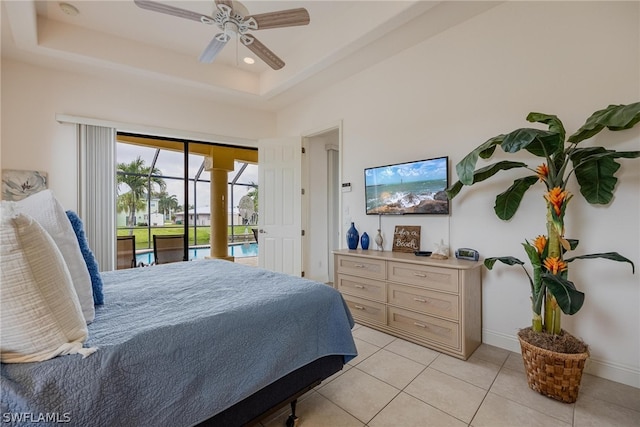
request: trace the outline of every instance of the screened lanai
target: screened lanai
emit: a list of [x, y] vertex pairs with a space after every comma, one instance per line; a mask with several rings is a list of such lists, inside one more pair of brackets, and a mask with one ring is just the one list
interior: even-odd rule
[[182, 235], [184, 239], [184, 259], [188, 260], [208, 257], [232, 259], [257, 256], [257, 245], [253, 230], [258, 224], [258, 177], [257, 150], [252, 148], [142, 136], [120, 133], [117, 138], [116, 152], [117, 166], [116, 223], [118, 236], [135, 236], [136, 257], [139, 263], [153, 264], [153, 235]]

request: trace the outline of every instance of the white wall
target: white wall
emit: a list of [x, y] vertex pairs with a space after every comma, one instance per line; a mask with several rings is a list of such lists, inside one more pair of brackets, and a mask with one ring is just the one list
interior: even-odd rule
[[[326, 123], [343, 119], [342, 182], [350, 182], [354, 191], [342, 195], [342, 234], [352, 219], [360, 231], [375, 235], [377, 218], [364, 215], [363, 168], [370, 166], [448, 155], [452, 168], [469, 151], [492, 136], [529, 125], [524, 119], [531, 110], [558, 115], [572, 134], [592, 112], [613, 103], [630, 103], [640, 100], [639, 4], [635, 2], [507, 2], [280, 112], [278, 116], [278, 134], [285, 135], [300, 134]], [[586, 295], [586, 303], [577, 315], [563, 317], [563, 327], [586, 341], [592, 350], [587, 372], [640, 387], [640, 271], [632, 276], [630, 266], [602, 260], [584, 260], [571, 264], [571, 278]], [[474, 247], [484, 256], [512, 255], [526, 259], [521, 242], [544, 232], [545, 212], [541, 186], [530, 190], [514, 219], [503, 223], [493, 213], [494, 198], [521, 174], [508, 172], [466, 190], [453, 201], [453, 215], [446, 217], [383, 217], [382, 224], [387, 250], [395, 224], [422, 225], [422, 249], [430, 249], [441, 237], [452, 247]], [[609, 207], [592, 207], [582, 200], [575, 185], [569, 190], [576, 195], [569, 206], [566, 235], [581, 241], [576, 254], [618, 251], [640, 267], [640, 165], [638, 160], [625, 160], [619, 170], [616, 197]], [[530, 323], [529, 285], [521, 271], [500, 267], [483, 274], [483, 341], [518, 352], [515, 332]], [[605, 133], [584, 144], [606, 145], [616, 150], [640, 150], [640, 129], [622, 133]], [[503, 155], [497, 159], [514, 159]]]
[[178, 92], [131, 77], [126, 80], [101, 78], [51, 69], [3, 59], [2, 64], [2, 129], [1, 168], [39, 170], [46, 171], [49, 176], [49, 186], [67, 209], [77, 209], [77, 155], [75, 126], [58, 123], [55, 119], [56, 114], [74, 115], [149, 127], [217, 135], [226, 135], [236, 138], [256, 139], [275, 135], [275, 114], [260, 111], [233, 107], [198, 97], [184, 95]]

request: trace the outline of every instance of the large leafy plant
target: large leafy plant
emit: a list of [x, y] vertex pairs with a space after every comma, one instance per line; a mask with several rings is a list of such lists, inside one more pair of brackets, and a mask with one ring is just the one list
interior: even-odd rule
[[[523, 128], [491, 138], [463, 158], [456, 166], [459, 181], [455, 182], [446, 192], [451, 200], [466, 186], [474, 185], [491, 177], [501, 171], [522, 168], [529, 172], [526, 176], [516, 179], [508, 189], [496, 197], [494, 211], [500, 219], [509, 220], [517, 211], [525, 193], [537, 182], [546, 185], [544, 197], [547, 207], [546, 221], [547, 227], [546, 234], [539, 235], [531, 242], [525, 240], [523, 245], [532, 267], [530, 272], [524, 262], [512, 256], [493, 257], [485, 259], [484, 264], [490, 270], [498, 260], [506, 265], [518, 265], [522, 267], [530, 281], [533, 316], [532, 325], [534, 331], [545, 331], [556, 334], [561, 332], [561, 312], [571, 315], [579, 311], [583, 304], [585, 296], [568, 278], [568, 263], [580, 259], [600, 258], [629, 263], [634, 273], [634, 263], [616, 252], [609, 252], [567, 257], [568, 252], [575, 250], [579, 240], [564, 238], [564, 219], [567, 206], [573, 196], [566, 190], [570, 177], [575, 176], [582, 195], [588, 203], [605, 205], [611, 202], [617, 180], [615, 174], [620, 166], [618, 159], [640, 158], [640, 151], [617, 151], [599, 147], [580, 147], [579, 143], [592, 137], [606, 128], [612, 131], [619, 131], [632, 128], [640, 121], [640, 102], [627, 105], [611, 105], [592, 114], [581, 128], [567, 138], [563, 124], [557, 116], [532, 112], [527, 117], [527, 121], [546, 124], [549, 129]], [[489, 159], [499, 146], [505, 153], [514, 153], [525, 150], [543, 162], [533, 168], [522, 161], [499, 161], [488, 166], [476, 169], [478, 158]]]

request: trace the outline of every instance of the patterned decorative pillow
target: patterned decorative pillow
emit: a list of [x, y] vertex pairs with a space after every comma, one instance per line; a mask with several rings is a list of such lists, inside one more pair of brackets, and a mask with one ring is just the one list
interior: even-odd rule
[[2, 261], [0, 295], [0, 322], [2, 326], [2, 333], [0, 337], [0, 358], [3, 363], [23, 363], [47, 360], [60, 355], [81, 353], [85, 357], [94, 352], [95, 348], [82, 348], [88, 336], [87, 326], [69, 271], [61, 253], [52, 238], [37, 221], [31, 217], [16, 210], [15, 203], [3, 201], [0, 207], [0, 254]]
[[38, 222], [53, 239], [63, 257], [71, 276], [86, 322], [91, 323], [95, 316], [95, 310], [90, 276], [81, 252], [76, 236], [61, 204], [54, 196], [52, 190], [44, 190], [15, 203], [17, 210], [30, 216]]
[[89, 246], [84, 230], [83, 222], [75, 212], [67, 209], [66, 214], [70, 221], [77, 238], [80, 248], [82, 254], [90, 276], [91, 280], [94, 304], [97, 305], [104, 305], [103, 285], [102, 278], [100, 274], [99, 267], [94, 255]]

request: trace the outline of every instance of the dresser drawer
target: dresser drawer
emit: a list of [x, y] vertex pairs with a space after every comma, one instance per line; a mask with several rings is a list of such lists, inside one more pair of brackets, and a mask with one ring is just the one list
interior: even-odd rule
[[454, 269], [395, 262], [388, 262], [389, 274], [389, 280], [402, 283], [422, 286], [433, 289], [451, 292], [458, 293], [458, 270]]
[[459, 304], [458, 295], [428, 290], [427, 289], [391, 283], [388, 286], [388, 303], [424, 313], [444, 317], [454, 320], [459, 319]]
[[357, 320], [366, 320], [376, 322], [382, 324], [386, 324], [386, 315], [385, 304], [354, 297], [346, 294], [342, 294], [344, 299], [351, 312], [352, 316]]
[[425, 339], [456, 349], [460, 349], [459, 328], [458, 323], [436, 318], [406, 310], [388, 306], [388, 324], [389, 326]]
[[356, 276], [365, 277], [382, 280], [386, 280], [386, 264], [384, 260], [380, 260], [357, 257], [345, 256], [337, 256], [336, 263], [337, 271], [340, 273], [348, 274]]
[[343, 293], [352, 295], [376, 300], [381, 302], [385, 302], [386, 294], [386, 283], [384, 282], [363, 278], [339, 274], [337, 278], [337, 289]]

